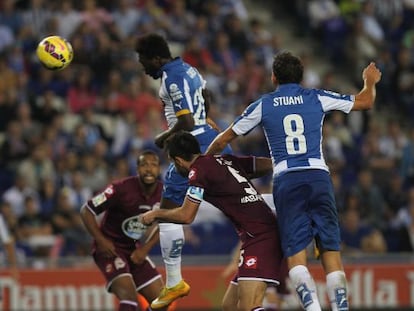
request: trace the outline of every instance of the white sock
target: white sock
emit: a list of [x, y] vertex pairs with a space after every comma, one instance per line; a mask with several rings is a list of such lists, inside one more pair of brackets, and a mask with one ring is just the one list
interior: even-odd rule
[[345, 274], [343, 271], [336, 271], [329, 273], [326, 277], [327, 291], [331, 306], [332, 311], [349, 311], [347, 292], [347, 286]]
[[185, 241], [184, 236], [183, 226], [179, 224], [167, 223], [160, 223], [159, 226], [160, 243], [162, 256], [165, 264], [166, 274], [166, 287], [172, 287], [178, 284], [182, 280], [181, 269], [181, 252]]
[[316, 290], [316, 286], [314, 281], [306, 266], [299, 265], [292, 268], [289, 272], [289, 276], [293, 284], [300, 302], [305, 311], [321, 311], [321, 307], [317, 295]]

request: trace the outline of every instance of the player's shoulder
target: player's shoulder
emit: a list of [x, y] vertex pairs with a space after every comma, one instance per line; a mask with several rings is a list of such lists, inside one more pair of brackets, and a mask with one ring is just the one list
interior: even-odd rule
[[190, 175], [192, 171], [192, 173], [195, 179], [195, 177], [199, 178], [200, 177], [205, 176], [206, 173], [211, 173], [212, 170], [214, 170], [214, 166], [216, 165], [216, 161], [215, 160], [217, 156], [218, 155], [200, 155], [194, 162], [191, 167]]
[[112, 182], [111, 185], [113, 188], [119, 192], [120, 191], [123, 189], [127, 189], [133, 187], [135, 187], [138, 182], [138, 176], [129, 176], [124, 178], [118, 179]]
[[203, 167], [208, 164], [214, 162], [214, 160], [217, 155], [207, 155], [203, 154], [198, 157], [194, 163], [195, 168], [196, 167], [199, 166]]

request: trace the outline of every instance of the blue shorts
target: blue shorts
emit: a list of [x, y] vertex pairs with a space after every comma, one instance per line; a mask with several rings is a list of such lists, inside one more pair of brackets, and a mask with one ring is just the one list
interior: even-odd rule
[[285, 257], [289, 257], [306, 248], [312, 241], [315, 238], [321, 250], [339, 251], [340, 247], [340, 232], [337, 211], [335, 202], [333, 186], [328, 172], [321, 170], [304, 170], [295, 172], [289, 172], [275, 178], [274, 181], [273, 190], [283, 252]]
[[[181, 206], [185, 198], [188, 186], [188, 178], [182, 176], [177, 172], [173, 163], [170, 163], [168, 168], [164, 179], [163, 198], [164, 198], [176, 203], [177, 205]], [[202, 133], [195, 136], [200, 144], [200, 148], [202, 153], [204, 153], [210, 144], [219, 133], [213, 129], [209, 129]], [[232, 152], [230, 146], [226, 146], [222, 153], [225, 154], [231, 154]]]

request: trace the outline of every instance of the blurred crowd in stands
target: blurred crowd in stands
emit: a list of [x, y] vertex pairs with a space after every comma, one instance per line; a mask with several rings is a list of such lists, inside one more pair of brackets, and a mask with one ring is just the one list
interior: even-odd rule
[[[284, 48], [279, 32], [246, 8], [242, 0], [82, 0], [2, 0], [0, 7], [0, 209], [16, 238], [22, 257], [41, 256], [45, 257], [80, 256], [90, 253], [90, 241], [81, 224], [78, 212], [84, 202], [111, 181], [134, 174], [137, 153], [147, 148], [158, 150], [165, 169], [168, 159], [153, 145], [153, 138], [166, 127], [158, 94], [158, 83], [145, 76], [133, 51], [136, 36], [153, 31], [166, 35], [171, 45], [173, 54], [196, 66], [205, 78], [214, 95], [210, 116], [221, 128], [225, 128], [257, 96], [272, 89], [270, 78], [273, 55]], [[330, 114], [324, 128], [324, 152], [332, 172], [342, 224], [345, 253], [369, 252], [374, 253], [414, 251], [414, 17], [414, 1], [392, 0], [363, 1], [359, 0], [283, 1], [283, 7], [296, 25], [295, 40], [313, 39], [317, 48], [301, 53], [305, 68], [304, 85], [353, 94], [361, 84], [360, 70], [371, 61], [375, 61], [383, 72], [376, 109], [370, 113]], [[187, 244], [184, 253], [195, 254], [228, 253], [236, 243], [232, 226], [219, 214], [203, 213], [195, 225], [187, 230]], [[39, 39], [52, 34], [62, 35], [72, 43], [75, 55], [72, 64], [63, 71], [54, 72], [42, 68], [34, 54]], [[244, 154], [267, 155], [267, 147], [261, 131], [257, 130], [234, 146], [235, 152]], [[332, 69], [321, 73], [312, 66], [314, 57], [321, 57], [330, 63]], [[271, 192], [270, 178], [257, 181], [257, 185], [262, 192]], [[258, 0], [256, 4], [276, 10], [276, 4]], [[232, 238], [218, 243], [218, 235]], [[350, 82], [346, 85], [339, 82], [338, 75]]]

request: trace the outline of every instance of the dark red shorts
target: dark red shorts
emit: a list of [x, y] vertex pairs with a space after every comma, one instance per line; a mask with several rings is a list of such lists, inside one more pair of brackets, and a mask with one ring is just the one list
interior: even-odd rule
[[282, 255], [279, 237], [278, 234], [276, 226], [274, 230], [252, 237], [248, 237], [242, 244], [238, 271], [237, 280], [256, 280], [263, 281], [270, 284], [277, 285], [282, 277]]
[[162, 277], [149, 257], [141, 264], [137, 265], [130, 260], [130, 255], [133, 250], [116, 249], [118, 257], [107, 258], [95, 252], [93, 253], [93, 257], [96, 264], [101, 271], [107, 281], [107, 290], [110, 291], [110, 287], [114, 279], [122, 275], [131, 274], [136, 286], [137, 292], [155, 280]]

